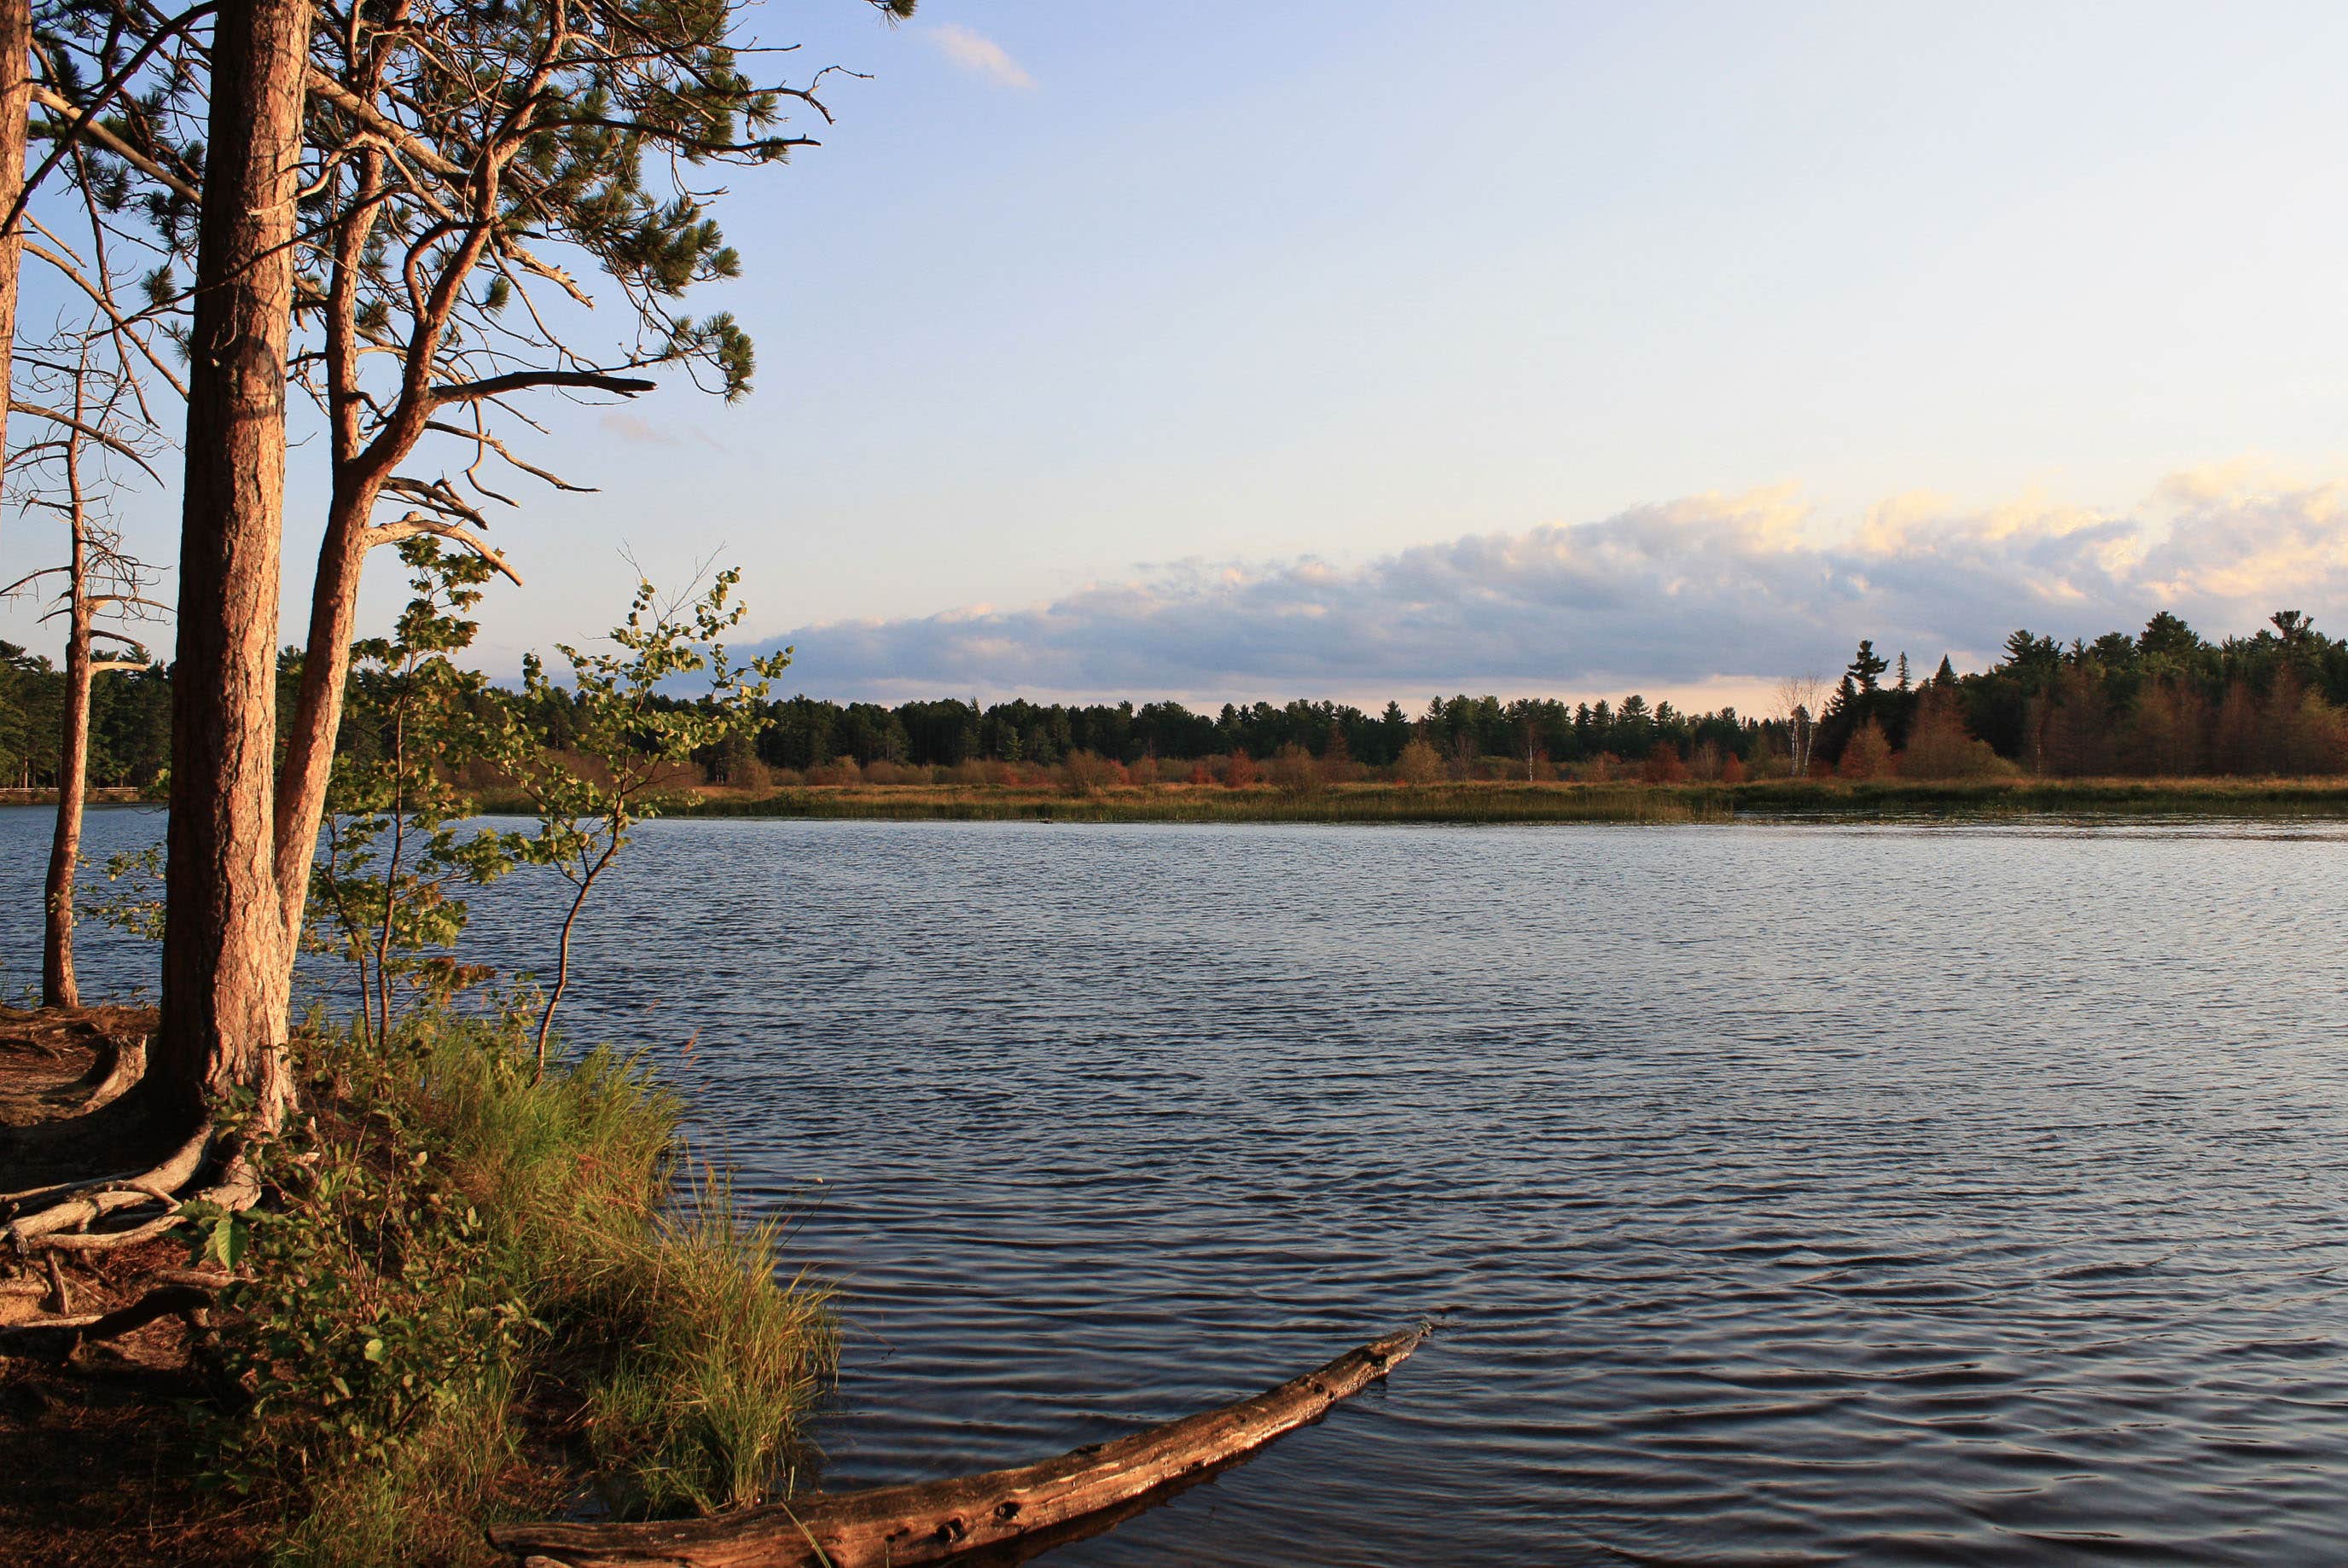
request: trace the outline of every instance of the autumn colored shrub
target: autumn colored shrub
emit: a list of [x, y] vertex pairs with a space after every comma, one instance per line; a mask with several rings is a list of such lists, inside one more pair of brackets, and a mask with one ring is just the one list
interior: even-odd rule
[[1395, 765], [1395, 776], [1397, 782], [1412, 786], [1425, 786], [1432, 783], [1443, 775], [1443, 764], [1436, 750], [1424, 737], [1414, 737], [1403, 748]]
[[1070, 794], [1081, 797], [1093, 795], [1128, 781], [1126, 770], [1121, 764], [1086, 749], [1081, 748], [1069, 753], [1060, 766], [1062, 788]]
[[1284, 793], [1293, 795], [1308, 794], [1319, 789], [1323, 782], [1320, 766], [1313, 755], [1300, 745], [1291, 741], [1277, 751], [1269, 765], [1269, 776], [1274, 786]]
[[1891, 754], [1888, 739], [1879, 725], [1870, 717], [1854, 732], [1846, 745], [1837, 770], [1839, 776], [1848, 779], [1866, 779], [1882, 777], [1890, 772]]
[[1650, 751], [1641, 769], [1641, 781], [1651, 784], [1673, 784], [1684, 781], [1688, 776], [1688, 769], [1676, 746], [1667, 742], [1659, 742]]
[[1896, 770], [1901, 778], [1937, 780], [1993, 777], [2013, 772], [2013, 767], [1967, 731], [1954, 698], [1929, 689], [1921, 698], [1910, 727], [1908, 744], [1896, 759]]
[[1258, 781], [1259, 771], [1254, 761], [1243, 748], [1234, 748], [1226, 763], [1222, 781], [1227, 788], [1237, 789], [1251, 787]]

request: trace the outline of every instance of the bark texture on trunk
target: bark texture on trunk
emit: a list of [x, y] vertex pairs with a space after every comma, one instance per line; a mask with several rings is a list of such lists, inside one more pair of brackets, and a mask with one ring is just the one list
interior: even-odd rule
[[346, 495], [338, 483], [317, 567], [306, 649], [275, 802], [274, 875], [288, 966], [295, 956], [323, 818], [348, 676], [349, 654], [355, 628], [359, 581], [366, 550], [366, 527], [380, 487], [369, 483]]
[[[24, 192], [31, 83], [30, 66], [32, 0], [0, 0], [0, 222], [17, 208]], [[5, 433], [11, 399], [10, 382], [21, 262], [23, 224], [21, 219], [0, 229], [0, 433]]]
[[283, 1052], [289, 978], [273, 867], [273, 814], [277, 624], [285, 455], [285, 385], [309, 0], [224, 0], [217, 14], [205, 187], [193, 306], [177, 648], [161, 1025], [152, 1061], [162, 1088], [189, 1109], [202, 1109], [238, 1087], [254, 1090], [264, 1124], [282, 1109], [289, 1087]]
[[73, 961], [73, 896], [86, 793], [92, 679], [91, 610], [84, 585], [85, 549], [77, 525], [74, 550], [70, 623], [66, 651], [67, 683], [58, 783], [58, 800], [45, 894], [43, 1005], [47, 1007], [77, 1007], [80, 1005]]
[[1385, 1336], [1264, 1394], [1029, 1466], [945, 1480], [806, 1499], [695, 1521], [622, 1524], [551, 1523], [491, 1525], [489, 1534], [498, 1548], [561, 1568], [898, 1568], [946, 1562], [983, 1548], [997, 1548], [1127, 1505], [1245, 1454], [1295, 1428], [1321, 1418], [1334, 1403], [1380, 1378], [1414, 1351], [1428, 1332], [1424, 1326]]

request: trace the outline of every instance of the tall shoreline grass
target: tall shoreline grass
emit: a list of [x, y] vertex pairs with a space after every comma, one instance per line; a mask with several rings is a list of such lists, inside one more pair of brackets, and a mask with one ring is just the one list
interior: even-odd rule
[[232, 1294], [220, 1357], [247, 1399], [210, 1414], [227, 1485], [273, 1517], [262, 1532], [271, 1562], [294, 1564], [494, 1563], [481, 1530], [490, 1521], [591, 1506], [629, 1517], [700, 1513], [801, 1491], [813, 1464], [810, 1421], [837, 1369], [838, 1332], [826, 1290], [779, 1274], [780, 1220], [746, 1217], [723, 1175], [694, 1166], [678, 1136], [685, 1107], [641, 1058], [597, 1050], [533, 1083], [529, 1057], [511, 1027], [429, 1012], [406, 1021], [386, 1047], [314, 1028], [302, 1044], [308, 1088], [305, 1129], [280, 1151], [282, 1202], [252, 1222], [246, 1267], [257, 1283]]

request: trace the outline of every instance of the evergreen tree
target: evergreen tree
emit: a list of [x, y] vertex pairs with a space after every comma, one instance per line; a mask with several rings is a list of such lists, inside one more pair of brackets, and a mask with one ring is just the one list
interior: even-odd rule
[[2163, 610], [2152, 616], [2137, 638], [2139, 657], [2163, 659], [2180, 668], [2189, 663], [2202, 649], [2202, 641], [2183, 620], [2169, 611]]
[[1871, 640], [1862, 638], [1848, 671], [1849, 677], [1856, 682], [1859, 692], [1863, 695], [1871, 695], [1879, 689], [1880, 676], [1890, 667], [1888, 663], [1874, 652]]

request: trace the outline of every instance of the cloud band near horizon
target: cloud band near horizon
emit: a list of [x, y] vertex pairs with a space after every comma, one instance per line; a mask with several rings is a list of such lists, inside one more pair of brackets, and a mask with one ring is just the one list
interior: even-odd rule
[[2277, 607], [2302, 608], [2328, 630], [2348, 581], [2348, 484], [2281, 485], [2228, 469], [2173, 474], [2140, 505], [2116, 512], [2025, 500], [1972, 512], [1913, 496], [1879, 504], [1846, 537], [1820, 544], [1821, 519], [1790, 487], [1735, 497], [1708, 494], [1632, 509], [1596, 521], [1458, 538], [1339, 567], [1317, 559], [1153, 567], [1022, 609], [965, 608], [922, 617], [810, 624], [762, 645], [798, 649], [787, 686], [830, 697], [888, 701], [953, 695], [1069, 700], [1277, 700], [1298, 696], [1364, 701], [1455, 691], [1524, 696], [1753, 694], [1787, 674], [1838, 672], [1860, 636], [1929, 670], [1945, 653], [1962, 668], [1981, 666], [2017, 626], [2062, 639], [2137, 628], [2157, 610], [2175, 611], [2210, 638], [2252, 631]]

